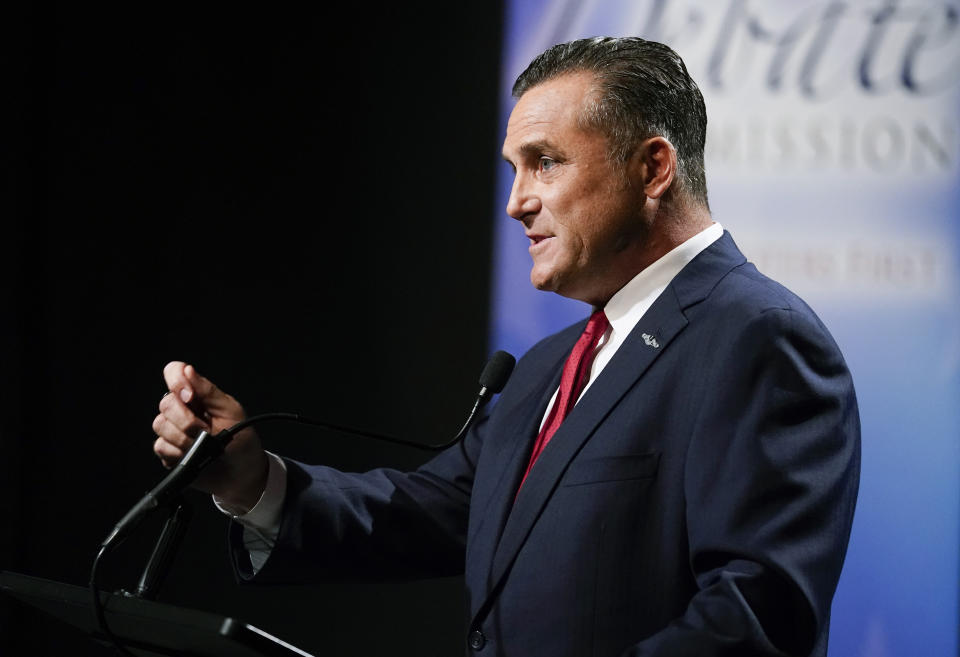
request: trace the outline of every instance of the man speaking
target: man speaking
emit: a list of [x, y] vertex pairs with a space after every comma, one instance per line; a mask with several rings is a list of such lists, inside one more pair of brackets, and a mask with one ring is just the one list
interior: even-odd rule
[[[557, 45], [537, 57], [517, 80], [502, 154], [516, 173], [507, 209], [529, 241], [534, 286], [590, 304], [587, 319], [543, 340], [522, 357], [497, 403], [461, 441], [413, 472], [380, 469], [356, 475], [266, 454], [252, 428], [241, 432], [195, 484], [236, 520], [232, 528], [234, 566], [241, 578], [269, 582], [310, 582], [334, 573], [410, 576], [464, 575], [468, 598], [467, 654], [512, 657], [826, 655], [831, 603], [847, 547], [858, 487], [860, 443], [858, 410], [851, 376], [831, 335], [804, 301], [756, 271], [709, 212], [703, 160], [706, 114], [702, 96], [678, 55], [662, 44], [635, 38], [593, 38]], [[170, 392], [160, 403], [154, 450], [168, 467], [177, 462], [199, 430], [221, 431], [244, 418], [243, 407], [189, 365], [172, 361], [163, 371]]]

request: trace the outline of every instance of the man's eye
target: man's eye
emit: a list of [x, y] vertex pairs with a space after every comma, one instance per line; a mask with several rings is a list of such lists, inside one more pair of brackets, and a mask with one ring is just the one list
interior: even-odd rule
[[546, 171], [551, 169], [558, 164], [555, 160], [545, 156], [539, 157], [539, 163], [540, 169]]

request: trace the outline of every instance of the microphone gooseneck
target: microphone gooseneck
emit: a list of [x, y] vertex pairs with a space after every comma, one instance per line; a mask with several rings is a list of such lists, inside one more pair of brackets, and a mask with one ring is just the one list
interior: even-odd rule
[[515, 365], [515, 357], [504, 351], [496, 351], [482, 370], [479, 381], [481, 387], [466, 421], [454, 438], [444, 443], [436, 444], [426, 444], [335, 424], [294, 413], [275, 412], [252, 416], [218, 433], [215, 437], [225, 446], [236, 433], [249, 426], [266, 421], [280, 420], [291, 421], [349, 434], [428, 451], [438, 451], [448, 448], [463, 438], [475, 419], [477, 413], [490, 399], [493, 395], [502, 391]]
[[453, 439], [441, 444], [426, 444], [338, 425], [304, 416], [298, 413], [278, 412], [252, 416], [214, 435], [204, 431], [199, 434], [191, 447], [177, 465], [120, 520], [100, 546], [105, 547], [126, 535], [149, 511], [167, 504], [189, 486], [209, 463], [221, 455], [235, 434], [247, 427], [261, 422], [278, 420], [291, 421], [386, 442], [428, 451], [438, 451], [451, 446], [463, 438], [482, 406], [503, 389], [515, 365], [515, 357], [504, 351], [496, 351], [486, 364], [480, 375], [479, 382], [481, 387], [467, 420]]

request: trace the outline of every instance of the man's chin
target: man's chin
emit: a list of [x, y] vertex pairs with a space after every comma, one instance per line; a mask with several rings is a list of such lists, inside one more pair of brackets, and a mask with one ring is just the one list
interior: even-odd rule
[[535, 270], [531, 272], [530, 280], [532, 285], [539, 291], [552, 292], [557, 292], [558, 288], [554, 279], [549, 277], [538, 276]]

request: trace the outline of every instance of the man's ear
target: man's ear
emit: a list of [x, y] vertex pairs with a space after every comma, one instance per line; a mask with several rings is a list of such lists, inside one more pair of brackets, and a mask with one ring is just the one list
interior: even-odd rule
[[643, 141], [634, 153], [634, 166], [638, 167], [642, 182], [645, 195], [649, 198], [659, 199], [663, 196], [673, 183], [677, 172], [677, 157], [675, 148], [668, 140], [661, 136], [655, 136]]

